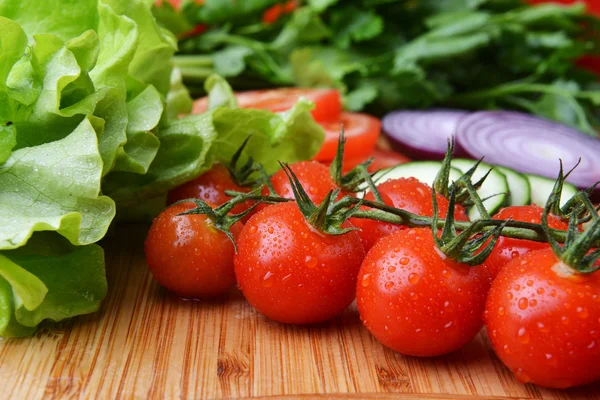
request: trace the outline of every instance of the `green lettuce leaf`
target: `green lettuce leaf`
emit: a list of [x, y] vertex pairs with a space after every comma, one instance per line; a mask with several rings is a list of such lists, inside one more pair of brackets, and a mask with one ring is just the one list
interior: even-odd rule
[[[0, 336], [22, 336], [31, 334], [37, 325], [44, 320], [60, 321], [67, 318], [97, 311], [107, 292], [107, 284], [105, 276], [103, 251], [98, 245], [74, 246], [56, 234], [44, 233], [34, 235], [27, 245], [16, 250], [1, 252], [0, 257]], [[4, 272], [8, 269], [13, 270], [13, 275]]]
[[0, 169], [0, 249], [13, 249], [24, 245], [35, 231], [56, 231], [65, 237], [73, 244], [80, 245], [94, 243], [104, 236], [115, 214], [115, 204], [109, 197], [99, 195], [103, 163], [98, 148], [97, 135], [90, 120], [86, 118], [70, 135], [63, 139], [42, 145], [16, 150]]
[[132, 207], [159, 196], [171, 189], [198, 176], [210, 168], [215, 161], [229, 162], [232, 156], [248, 136], [252, 135], [242, 158], [251, 156], [257, 161], [263, 164], [266, 170], [271, 173], [279, 169], [278, 161], [293, 162], [312, 158], [319, 150], [324, 139], [324, 130], [313, 119], [311, 115], [312, 103], [301, 100], [289, 111], [277, 114], [262, 110], [234, 108], [235, 102], [228, 85], [222, 79], [213, 77], [207, 83], [207, 89], [214, 108], [204, 114], [187, 116], [177, 120], [170, 121], [158, 131], [157, 136], [161, 144], [155, 159], [145, 176], [129, 172], [113, 171], [105, 179], [103, 185], [104, 193], [114, 199], [120, 207]]

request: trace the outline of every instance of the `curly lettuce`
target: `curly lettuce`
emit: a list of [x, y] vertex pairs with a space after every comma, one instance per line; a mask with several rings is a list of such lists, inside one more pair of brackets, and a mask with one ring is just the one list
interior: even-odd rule
[[203, 115], [179, 117], [191, 110], [192, 102], [177, 70], [173, 68], [171, 58], [177, 48], [174, 35], [159, 26], [151, 13], [151, 2], [146, 0], [60, 0], [34, 1], [0, 0], [0, 167], [0, 337], [29, 336], [43, 320], [57, 321], [98, 310], [107, 290], [103, 251], [96, 243], [104, 237], [118, 212], [127, 220], [135, 209], [151, 218], [162, 205], [167, 190], [202, 174], [216, 161], [228, 161], [234, 151], [249, 134], [253, 135], [245, 156], [252, 156], [271, 172], [278, 168], [277, 159], [290, 162], [311, 157], [319, 150], [324, 134], [309, 114], [312, 104], [302, 100], [292, 110], [281, 114], [237, 108], [228, 83], [217, 77], [210, 79], [211, 110]]

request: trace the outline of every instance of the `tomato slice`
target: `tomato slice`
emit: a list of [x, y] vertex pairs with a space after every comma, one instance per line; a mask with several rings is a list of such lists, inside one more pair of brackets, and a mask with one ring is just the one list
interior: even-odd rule
[[[339, 92], [333, 89], [284, 88], [241, 92], [235, 94], [239, 106], [243, 108], [252, 108], [268, 110], [275, 112], [279, 112], [288, 110], [293, 107], [300, 97], [304, 97], [315, 103], [315, 107], [312, 112], [314, 119], [319, 122], [327, 122], [339, 120], [342, 110], [341, 98]], [[208, 100], [206, 96], [195, 101], [192, 113], [197, 114], [205, 112], [208, 108]]]
[[346, 139], [345, 152], [345, 158], [359, 157], [365, 156], [365, 160], [371, 154], [378, 140], [381, 130], [381, 123], [379, 119], [366, 114], [359, 113], [343, 112], [339, 121], [325, 123], [321, 123], [326, 133], [325, 141], [321, 149], [314, 159], [320, 161], [330, 161], [334, 159], [337, 149], [338, 139], [343, 126]]

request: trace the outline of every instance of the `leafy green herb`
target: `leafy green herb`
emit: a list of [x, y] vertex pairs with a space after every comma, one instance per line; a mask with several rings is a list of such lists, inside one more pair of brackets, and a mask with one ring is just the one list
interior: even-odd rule
[[[175, 63], [184, 65], [183, 79], [198, 96], [203, 93], [199, 85], [214, 71], [229, 75], [236, 90], [271, 86], [335, 87], [343, 92], [346, 109], [354, 110], [366, 109], [379, 114], [396, 108], [456, 107], [476, 109], [510, 108], [521, 110], [565, 123], [593, 136], [600, 123], [596, 110], [598, 105], [597, 77], [576, 67], [575, 60], [585, 54], [599, 52], [600, 20], [586, 14], [582, 3], [566, 6], [557, 4], [527, 5], [518, 0], [447, 0], [443, 1], [361, 0], [350, 2], [331, 0], [306, 0], [303, 6], [273, 24], [262, 24], [258, 10], [261, 2], [250, 2], [254, 7], [251, 12], [242, 7], [229, 11], [229, 19], [220, 18], [204, 5], [188, 4], [186, 14], [191, 24], [206, 23], [209, 29], [202, 35], [183, 39]], [[229, 2], [222, 2], [221, 9], [226, 9]], [[271, 2], [263, 2], [264, 10]]]

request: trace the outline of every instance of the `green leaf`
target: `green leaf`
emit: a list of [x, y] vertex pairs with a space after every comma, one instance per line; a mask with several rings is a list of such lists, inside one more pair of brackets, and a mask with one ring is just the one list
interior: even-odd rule
[[223, 106], [231, 108], [238, 108], [237, 100], [230, 86], [223, 78], [218, 75], [212, 75], [207, 78], [204, 87], [207, 93], [209, 93], [208, 100], [208, 109], [211, 110]]
[[308, 4], [309, 4], [311, 8], [318, 12], [322, 12], [326, 10], [329, 7], [339, 2], [341, 0], [308, 0]]
[[152, 131], [156, 128], [160, 120], [163, 110], [163, 105], [161, 97], [157, 90], [152, 86], [147, 86], [145, 90], [127, 103], [128, 124], [127, 127], [127, 142], [124, 147], [120, 148], [117, 156], [116, 163], [113, 170], [118, 171], [128, 171], [141, 174], [145, 174], [153, 161], [160, 146], [160, 142]]
[[34, 310], [41, 304], [48, 290], [44, 283], [33, 274], [29, 272], [0, 253], [0, 276], [10, 284], [13, 290], [17, 307], [23, 307], [28, 310]]
[[246, 58], [254, 53], [253, 50], [245, 46], [230, 46], [214, 53], [214, 68], [216, 73], [226, 77], [239, 75], [246, 67]]
[[80, 35], [87, 30], [96, 28], [98, 19], [97, 8], [98, 0], [0, 0], [0, 14], [18, 23], [28, 35], [30, 39], [36, 34], [54, 34], [64, 41]]
[[371, 10], [363, 10], [353, 6], [350, 6], [334, 11], [331, 18], [332, 27], [335, 32], [334, 40], [337, 46], [343, 49], [348, 48], [352, 42], [358, 42], [371, 39], [382, 33], [384, 24], [383, 19]]
[[19, 265], [30, 274], [37, 277], [47, 288], [47, 293], [40, 304], [32, 309], [25, 307], [16, 307], [15, 314], [17, 320], [21, 325], [33, 327], [46, 319], [58, 321], [78, 315], [97, 311], [107, 292], [107, 285], [104, 266], [104, 252], [98, 245], [72, 246], [65, 240], [54, 234], [35, 235], [28, 245], [17, 250], [4, 252], [4, 257]]
[[[1, 252], [0, 257], [0, 269], [5, 269], [7, 265], [21, 274], [7, 278], [5, 274], [0, 274], [0, 336], [11, 337], [32, 334], [37, 325], [44, 320], [60, 321], [78, 315], [97, 311], [101, 302], [106, 295], [107, 289], [104, 266], [104, 253], [98, 245], [72, 246], [68, 241], [53, 233], [35, 234], [27, 245], [16, 250]], [[34, 298], [36, 302], [28, 305], [23, 299], [29, 297]]]
[[166, 99], [166, 115], [168, 119], [176, 119], [179, 115], [188, 113], [192, 110], [193, 102], [187, 89], [183, 83], [181, 72], [178, 68], [174, 68], [171, 74], [171, 88]]
[[201, 115], [192, 115], [176, 120], [169, 121], [157, 134], [161, 145], [153, 163], [145, 175], [116, 171], [109, 174], [105, 179], [103, 185], [104, 193], [114, 199], [119, 205], [124, 207], [137, 204], [147, 199], [160, 195], [177, 186], [198, 176], [212, 165], [212, 160], [207, 159], [207, 154], [217, 134], [212, 124], [212, 116], [209, 112]]
[[36, 329], [31, 327], [26, 327], [18, 323], [14, 315], [15, 311], [14, 297], [11, 285], [7, 282], [4, 278], [0, 277], [0, 337], [19, 337], [28, 336], [34, 333]]
[[127, 17], [136, 24], [139, 35], [134, 57], [129, 66], [129, 74], [139, 80], [154, 86], [162, 95], [166, 96], [170, 88], [170, 76], [172, 68], [171, 59], [177, 47], [175, 38], [172, 34], [162, 29], [157, 25], [149, 7], [141, 0], [103, 0], [104, 3], [110, 5], [115, 13]]
[[9, 157], [13, 149], [16, 145], [16, 131], [14, 125], [7, 126], [0, 122], [0, 165], [2, 165]]
[[278, 161], [291, 162], [310, 159], [319, 151], [324, 139], [324, 131], [312, 118], [310, 111], [314, 105], [301, 99], [293, 108], [286, 112], [276, 115], [262, 110], [219, 108], [213, 112], [213, 123], [218, 134], [212, 149], [212, 153], [217, 161], [229, 162], [233, 155], [251, 133], [252, 137], [246, 146], [244, 156], [252, 156], [256, 161], [261, 163], [268, 173], [273, 173], [280, 168]]
[[0, 31], [2, 34], [0, 37], [0, 90], [5, 84], [9, 73], [14, 64], [23, 57], [28, 44], [28, 40], [26, 35], [22, 28], [16, 23], [4, 17], [0, 16]]
[[193, 11], [188, 11], [185, 15], [195, 12], [193, 23], [199, 23], [216, 24], [224, 22], [228, 22], [240, 17], [246, 17], [258, 13], [281, 1], [279, 0], [246, 0], [242, 1], [230, 0], [205, 0], [200, 6], [194, 7], [190, 7]]
[[25, 244], [34, 231], [55, 230], [74, 244], [81, 245], [95, 242], [104, 236], [115, 214], [114, 202], [110, 198], [100, 195], [100, 184], [103, 162], [98, 150], [96, 134], [89, 119], [84, 119], [78, 127], [66, 138], [46, 144], [15, 151], [4, 165], [0, 167], [0, 249], [14, 249]]
[[193, 27], [191, 23], [167, 1], [164, 1], [159, 5], [152, 4], [152, 12], [158, 23], [177, 35], [183, 34], [193, 29]]

